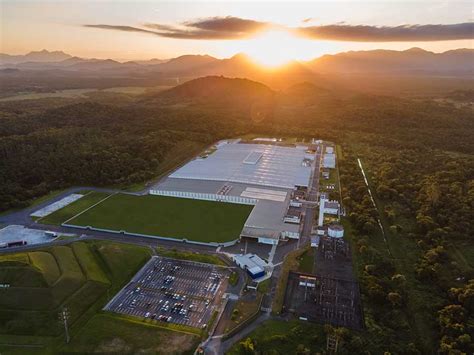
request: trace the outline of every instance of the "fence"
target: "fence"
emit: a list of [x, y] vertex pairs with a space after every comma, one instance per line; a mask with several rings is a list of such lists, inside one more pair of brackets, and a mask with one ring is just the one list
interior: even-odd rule
[[184, 242], [192, 244], [202, 245], [207, 246], [213, 246], [217, 247], [219, 246], [226, 247], [234, 245], [238, 242], [238, 239], [233, 240], [228, 242], [202, 242], [190, 240], [183, 238], [164, 237], [160, 236], [129, 232], [123, 230], [117, 231], [119, 230], [114, 230], [94, 227], [90, 226], [82, 226], [64, 223], [60, 225], [64, 227], [76, 228], [86, 230], [90, 230], [109, 233], [124, 235], [151, 238], [168, 241], [179, 242]]
[[253, 205], [257, 203], [256, 199], [249, 198], [238, 196], [225, 195], [217, 194], [204, 193], [190, 192], [178, 191], [156, 190], [150, 190], [150, 195], [156, 195], [174, 197], [193, 199], [232, 203], [240, 204]]

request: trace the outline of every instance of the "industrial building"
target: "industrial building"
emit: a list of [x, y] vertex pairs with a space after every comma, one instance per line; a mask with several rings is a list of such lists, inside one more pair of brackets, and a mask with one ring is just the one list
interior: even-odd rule
[[247, 271], [247, 272], [252, 279], [258, 279], [265, 276], [266, 271], [268, 264], [256, 254], [237, 254], [232, 257], [235, 263], [241, 268]]
[[335, 215], [339, 216], [339, 212], [340, 206], [339, 202], [335, 200], [329, 200], [329, 197], [327, 193], [321, 193], [320, 197], [319, 208], [319, 213], [318, 226], [323, 226], [324, 222], [324, 214], [328, 214]]
[[323, 157], [323, 162], [322, 164], [323, 168], [335, 168], [336, 166], [336, 155], [334, 151], [334, 148], [330, 146], [326, 146], [325, 151]]
[[276, 144], [265, 144], [243, 143], [238, 140], [222, 141], [215, 145], [213, 152], [205, 157], [198, 157], [178, 169], [150, 190], [149, 194], [253, 205], [253, 209], [243, 227], [241, 237], [257, 238], [260, 243], [277, 244], [281, 238], [299, 238], [299, 231], [302, 217], [300, 200], [304, 198], [314, 166], [315, 154], [309, 151], [307, 146], [284, 146]]
[[336, 158], [334, 153], [325, 153], [323, 156], [323, 165], [322, 163], [323, 168], [335, 168], [336, 166]]

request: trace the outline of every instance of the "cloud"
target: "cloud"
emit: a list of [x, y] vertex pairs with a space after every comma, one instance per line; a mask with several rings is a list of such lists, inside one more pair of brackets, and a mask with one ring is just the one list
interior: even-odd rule
[[130, 26], [111, 25], [101, 24], [97, 24], [95, 25], [83, 25], [83, 27], [92, 28], [104, 29], [121, 31], [130, 32], [138, 32], [149, 33], [154, 34], [154, 32], [148, 30]]
[[[230, 16], [224, 17], [214, 17], [204, 18], [188, 21], [175, 25], [171, 25], [155, 23], [148, 23], [138, 27], [124, 25], [90, 24], [84, 25], [84, 27], [130, 32], [139, 32], [167, 38], [199, 40], [231, 40], [248, 38], [271, 28], [277, 28], [285, 30], [307, 39], [361, 42], [392, 42], [396, 41], [407, 42], [438, 41], [468, 39], [474, 39], [474, 23], [442, 24], [387, 26], [351, 25], [343, 22], [329, 25], [310, 26], [291, 28], [269, 22], [264, 22]], [[314, 19], [308, 18], [302, 21], [306, 24]]]
[[185, 26], [192, 27], [208, 31], [219, 32], [237, 33], [243, 35], [248, 34], [252, 34], [268, 27], [270, 24], [266, 22], [262, 22], [253, 20], [245, 19], [229, 16], [225, 17], [214, 17], [192, 21], [188, 21], [184, 23]]
[[84, 27], [114, 30], [129, 32], [142, 32], [168, 38], [202, 40], [237, 39], [247, 38], [274, 25], [269, 23], [229, 16], [225, 17], [213, 17], [184, 22], [180, 25], [176, 26], [154, 23], [149, 23], [142, 25], [147, 29], [129, 26], [103, 25], [84, 25]]
[[348, 41], [359, 42], [388, 42], [401, 41], [405, 42], [436, 41], [470, 39], [474, 39], [474, 23], [465, 23], [444, 25], [440, 24], [428, 25], [404, 25], [391, 27], [387, 26], [378, 27], [376, 26], [339, 24], [318, 26], [300, 27], [292, 30], [295, 34], [308, 38], [318, 40]]

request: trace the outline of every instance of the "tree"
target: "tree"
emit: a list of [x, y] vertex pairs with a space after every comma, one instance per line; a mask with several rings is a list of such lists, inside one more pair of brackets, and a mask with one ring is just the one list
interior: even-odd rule
[[387, 296], [388, 301], [391, 303], [392, 307], [396, 307], [400, 306], [402, 302], [402, 298], [400, 294], [397, 292], [389, 292]]
[[240, 347], [240, 352], [243, 354], [254, 354], [255, 352], [255, 344], [252, 338], [249, 337], [239, 343]]

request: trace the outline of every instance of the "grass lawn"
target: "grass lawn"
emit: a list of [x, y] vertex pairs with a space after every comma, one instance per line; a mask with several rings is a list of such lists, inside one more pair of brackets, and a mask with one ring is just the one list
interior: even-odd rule
[[61, 331], [57, 321], [57, 315], [62, 306], [67, 306], [70, 313], [70, 324], [73, 329], [78, 328], [103, 307], [107, 300], [127, 282], [150, 257], [150, 251], [147, 247], [101, 241], [77, 242], [67, 246], [53, 246], [30, 252], [5, 255], [0, 255], [0, 283], [8, 283], [12, 286], [0, 292], [0, 335], [19, 335], [38, 336], [39, 342], [45, 336], [59, 336]]
[[294, 250], [288, 253], [285, 257], [281, 270], [277, 285], [275, 294], [272, 305], [272, 312], [276, 314], [280, 313], [282, 309], [288, 280], [289, 272], [292, 271], [297, 271], [299, 266], [299, 259], [310, 247], [308, 246], [307, 248]]
[[226, 266], [226, 265], [218, 256], [205, 254], [188, 252], [184, 251], [179, 251], [175, 249], [169, 250], [159, 247], [157, 249], [157, 253], [162, 256], [176, 259], [192, 261], [217, 265]]
[[230, 318], [226, 319], [225, 326], [225, 332], [227, 333], [246, 321], [258, 311], [260, 306], [261, 300], [264, 294], [258, 293], [256, 299], [246, 300], [248, 299], [239, 299], [234, 306]]
[[244, 223], [254, 206], [207, 201], [149, 195], [143, 196], [138, 196], [122, 194], [118, 194], [111, 197], [100, 204], [70, 221], [70, 224], [94, 227], [167, 237], [182, 238], [205, 242], [221, 242], [230, 241], [238, 238]]
[[[290, 321], [270, 320], [265, 322], [252, 332], [243, 340], [235, 344], [226, 354], [231, 355], [255, 353], [268, 354], [297, 354], [295, 353], [308, 354], [325, 353], [326, 347], [326, 336], [322, 325], [294, 320]], [[241, 343], [245, 343], [248, 338], [253, 345], [255, 352], [251, 352]]]
[[122, 319], [111, 314], [97, 314], [75, 335], [67, 346], [63, 346], [60, 350], [64, 352], [95, 353], [93, 352], [122, 354], [127, 353], [150, 353], [157, 354], [192, 353], [199, 342], [199, 337], [196, 335], [172, 331], [152, 325], [139, 322], [135, 322]]
[[106, 193], [96, 192], [91, 192], [86, 195], [72, 203], [44, 217], [37, 220], [39, 223], [44, 224], [59, 225], [82, 211], [86, 209], [110, 195]]
[[60, 270], [54, 256], [50, 253], [41, 251], [33, 252], [28, 253], [31, 265], [40, 270], [46, 281], [49, 285], [53, 285], [59, 278], [61, 274]]
[[304, 253], [301, 257], [299, 261], [299, 264], [298, 271], [306, 273], [311, 273], [313, 272], [314, 260], [314, 253], [315, 249], [314, 248], [310, 248], [309, 250]]

